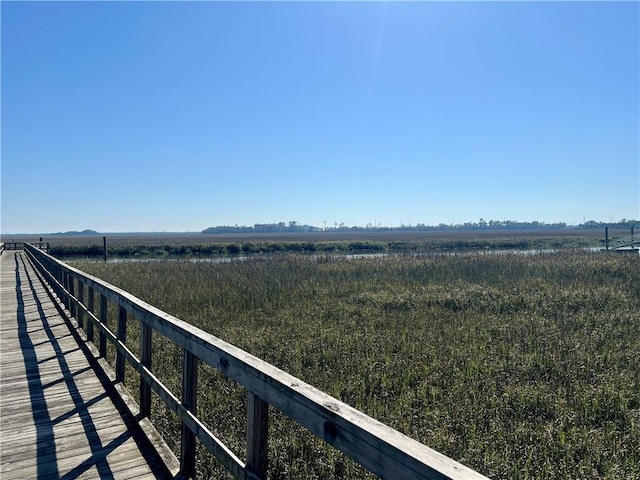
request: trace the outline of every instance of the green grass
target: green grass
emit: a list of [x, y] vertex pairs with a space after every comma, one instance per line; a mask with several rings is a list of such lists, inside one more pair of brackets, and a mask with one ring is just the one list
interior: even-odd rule
[[[203, 329], [275, 365], [431, 447], [495, 479], [621, 479], [640, 479], [640, 256], [566, 251], [536, 255], [466, 255], [395, 256], [350, 260], [320, 256], [284, 255], [230, 263], [161, 262], [117, 264], [82, 263], [78, 266]], [[275, 412], [271, 417], [270, 452], [270, 478], [366, 478], [362, 469]], [[209, 368], [201, 367], [198, 409], [212, 428], [240, 457], [244, 456], [245, 392]], [[155, 336], [154, 371], [179, 394], [181, 353]], [[153, 419], [169, 440], [179, 438], [176, 419], [156, 404]], [[201, 451], [199, 464], [201, 478], [219, 478], [221, 470]], [[133, 391], [137, 388], [135, 378], [129, 371]], [[129, 335], [135, 348], [135, 327]]]

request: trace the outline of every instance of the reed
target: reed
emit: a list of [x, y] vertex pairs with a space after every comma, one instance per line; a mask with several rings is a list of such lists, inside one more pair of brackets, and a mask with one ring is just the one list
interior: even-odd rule
[[[278, 255], [225, 263], [157, 262], [145, 263], [81, 263], [76, 266], [126, 290], [164, 310], [254, 354], [431, 447], [495, 479], [575, 478], [640, 479], [640, 259], [635, 255], [564, 251], [557, 253], [525, 255], [397, 255], [349, 260], [326, 255]], [[368, 478], [362, 469], [276, 413], [271, 419], [270, 478]], [[201, 367], [198, 406], [212, 428], [241, 458], [244, 454], [244, 392], [215, 371]], [[181, 354], [154, 338], [153, 366], [163, 380], [179, 392]], [[169, 440], [176, 437], [176, 419], [156, 405], [152, 418]], [[199, 458], [203, 478], [221, 478], [222, 472], [203, 451]]]
[[[340, 234], [291, 234], [280, 239], [264, 240], [250, 234], [231, 237], [227, 240], [204, 241], [201, 234], [173, 240], [170, 236], [158, 236], [108, 237], [108, 252], [110, 257], [156, 258], [181, 257], [209, 257], [293, 253], [374, 253], [431, 252], [515, 250], [604, 247], [604, 240], [590, 233], [575, 233], [567, 236], [556, 233], [533, 233], [525, 235], [510, 235], [503, 232], [486, 232], [482, 235], [475, 232], [459, 232], [436, 235], [420, 234], [403, 235], [391, 232], [377, 234], [355, 233]], [[76, 238], [51, 239], [49, 252], [59, 258], [101, 258], [104, 252], [102, 238]]]

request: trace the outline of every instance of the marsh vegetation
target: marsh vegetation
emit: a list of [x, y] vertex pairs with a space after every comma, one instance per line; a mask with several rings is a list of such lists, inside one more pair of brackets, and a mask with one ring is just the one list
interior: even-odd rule
[[[260, 257], [248, 262], [208, 263], [170, 262], [101, 264], [89, 262], [75, 265], [275, 365], [398, 430], [494, 479], [608, 478], [640, 479], [640, 256], [564, 251], [533, 255], [396, 255], [356, 259], [288, 254]], [[367, 478], [367, 472], [271, 409], [269, 478]], [[246, 397], [244, 391], [213, 370], [201, 366], [198, 409], [214, 432], [243, 459]], [[162, 381], [180, 393], [181, 352], [155, 337], [153, 367]], [[178, 449], [179, 427], [171, 413], [155, 403], [152, 418], [173, 447]], [[218, 478], [223, 474], [214, 459], [199, 451], [201, 478]], [[135, 347], [135, 322], [131, 322], [130, 343]], [[130, 373], [130, 390], [137, 390], [136, 377]]]
[[[225, 256], [294, 253], [316, 254], [331, 253], [417, 253], [511, 250], [576, 249], [605, 247], [604, 230], [588, 229], [568, 229], [561, 230], [548, 229], [513, 231], [494, 230], [426, 231], [340, 231], [297, 233], [229, 234], [106, 234], [109, 258], [200, 258]], [[68, 236], [45, 236], [50, 246], [49, 252], [58, 258], [65, 259], [85, 257], [100, 259], [103, 254], [103, 237], [90, 235]], [[628, 230], [611, 230], [610, 237], [628, 236]], [[20, 241], [38, 241], [39, 237], [24, 236]]]

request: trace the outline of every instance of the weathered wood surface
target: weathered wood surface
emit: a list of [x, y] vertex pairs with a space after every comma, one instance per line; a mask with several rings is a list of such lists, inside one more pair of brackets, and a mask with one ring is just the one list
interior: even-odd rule
[[133, 419], [126, 414], [121, 401], [113, 401], [106, 392], [113, 390], [107, 377], [96, 374], [66, 320], [58, 311], [23, 252], [5, 251], [0, 259], [0, 479], [101, 478], [117, 479], [172, 478]]

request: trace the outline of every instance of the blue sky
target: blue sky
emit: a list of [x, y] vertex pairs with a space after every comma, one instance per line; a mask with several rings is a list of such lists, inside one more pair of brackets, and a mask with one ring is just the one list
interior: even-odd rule
[[139, 231], [198, 231], [210, 226], [291, 221], [313, 225], [426, 224], [476, 222], [481, 218], [574, 223], [640, 218], [640, 4], [636, 2], [257, 2], [2, 2], [2, 167], [2, 233], [33, 233], [90, 229], [106, 232]]

